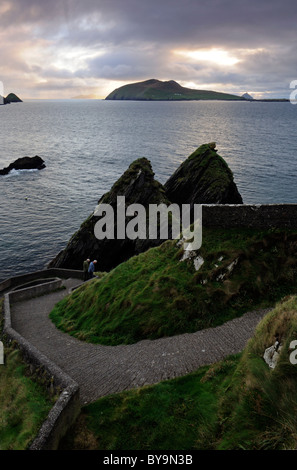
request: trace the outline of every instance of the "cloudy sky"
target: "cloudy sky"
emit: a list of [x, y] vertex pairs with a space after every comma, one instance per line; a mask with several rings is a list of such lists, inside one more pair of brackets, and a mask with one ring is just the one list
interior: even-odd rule
[[56, 98], [91, 97], [103, 98], [114, 89], [124, 84], [154, 78], [162, 80], [175, 80], [187, 87], [229, 92], [237, 94], [248, 92], [257, 97], [290, 97], [290, 82], [297, 79], [296, 55], [297, 45], [297, 0], [81, 0], [0, 0], [0, 57], [1, 61], [0, 78], [4, 85], [5, 94], [13, 91], [23, 98]]

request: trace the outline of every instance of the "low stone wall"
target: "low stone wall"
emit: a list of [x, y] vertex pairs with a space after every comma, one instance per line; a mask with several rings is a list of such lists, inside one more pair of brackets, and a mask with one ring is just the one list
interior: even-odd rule
[[202, 223], [203, 227], [232, 228], [246, 228], [267, 229], [271, 228], [288, 229], [297, 229], [297, 204], [248, 205], [244, 204], [242, 205], [202, 205]]
[[57, 268], [52, 268], [43, 270], [16, 276], [12, 278], [7, 279], [0, 283], [0, 294], [8, 290], [22, 285], [31, 281], [44, 278], [44, 279], [49, 278], [57, 277], [65, 279], [70, 278], [74, 278], [78, 279], [83, 280], [83, 271]]
[[[11, 324], [10, 301], [18, 295], [18, 291], [5, 294], [4, 299], [4, 327], [3, 332], [7, 340], [16, 342], [21, 352], [23, 357], [30, 365], [32, 372], [41, 369], [46, 374], [55, 391], [59, 391], [59, 397], [42, 426], [37, 437], [31, 445], [30, 450], [56, 450], [62, 437], [64, 436], [69, 428], [75, 421], [80, 411], [79, 388], [78, 384], [66, 374], [55, 364], [51, 361], [29, 342], [13, 329]], [[32, 289], [32, 296], [35, 291], [35, 287], [25, 289], [28, 296], [28, 290]]]
[[56, 279], [50, 282], [46, 282], [39, 284], [35, 286], [19, 289], [10, 292], [9, 294], [10, 298], [10, 302], [16, 302], [47, 294], [48, 294], [62, 287], [62, 279]]

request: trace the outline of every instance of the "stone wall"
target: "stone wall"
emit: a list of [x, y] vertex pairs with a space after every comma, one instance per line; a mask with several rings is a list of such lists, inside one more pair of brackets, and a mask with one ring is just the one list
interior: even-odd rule
[[247, 228], [268, 229], [272, 228], [287, 229], [297, 229], [297, 204], [282, 204], [260, 205], [244, 205], [202, 205], [202, 223], [203, 227], [232, 228]]
[[2, 294], [9, 289], [12, 289], [34, 280], [39, 279], [44, 279], [56, 277], [63, 278], [63, 279], [72, 278], [83, 280], [83, 271], [79, 270], [64, 269], [56, 268], [51, 268], [43, 270], [16, 276], [12, 278], [7, 279], [0, 283], [0, 294]]
[[16, 302], [47, 294], [48, 294], [62, 287], [62, 279], [57, 279], [50, 281], [52, 282], [47, 282], [41, 283], [32, 287], [23, 288], [12, 291], [9, 293], [10, 297], [10, 302]]

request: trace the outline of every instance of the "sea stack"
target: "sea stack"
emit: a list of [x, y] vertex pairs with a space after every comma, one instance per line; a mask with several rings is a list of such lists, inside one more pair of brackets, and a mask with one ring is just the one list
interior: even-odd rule
[[234, 181], [233, 174], [226, 162], [216, 151], [216, 143], [211, 143], [202, 145], [185, 160], [164, 185], [167, 197], [172, 203], [183, 204], [190, 204], [191, 208], [196, 204], [242, 204], [243, 200]]

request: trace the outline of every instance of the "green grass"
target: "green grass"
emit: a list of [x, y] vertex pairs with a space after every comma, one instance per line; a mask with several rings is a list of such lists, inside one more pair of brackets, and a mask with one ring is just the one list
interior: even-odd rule
[[[289, 361], [289, 345], [292, 340], [297, 338], [297, 297], [293, 296], [278, 304], [274, 310], [267, 314], [257, 327], [254, 337], [249, 341], [243, 353], [229, 357], [219, 363], [204, 367], [189, 375], [157, 384], [103, 398], [83, 408], [82, 412], [78, 420], [61, 444], [61, 449], [147, 450], [280, 450], [297, 449], [297, 365], [292, 365]], [[270, 369], [263, 359], [264, 350], [273, 344], [277, 335], [283, 347], [275, 369]]]
[[[278, 231], [266, 232], [246, 229], [238, 230], [209, 229], [203, 231], [203, 244], [198, 253], [204, 260], [202, 267], [196, 272], [192, 260], [180, 262], [183, 252], [174, 241], [168, 241], [157, 247], [130, 259], [102, 277], [83, 286], [57, 304], [50, 315], [56, 326], [80, 339], [91, 342], [114, 345], [124, 343], [129, 344], [144, 339], [153, 339], [197, 330], [218, 325], [251, 309], [270, 306], [285, 295], [296, 292], [297, 278], [297, 234]], [[230, 267], [235, 260], [236, 264], [229, 272]]]
[[85, 407], [76, 424], [61, 444], [61, 449], [135, 450], [174, 450], [211, 449], [215, 447], [216, 436], [219, 431], [217, 419], [219, 398], [224, 391], [229, 377], [236, 366], [238, 359], [234, 356], [211, 368], [205, 367], [187, 376], [131, 391], [109, 396]]
[[[29, 366], [22, 359], [20, 352], [11, 345], [4, 344], [4, 364], [0, 366], [0, 451], [5, 450], [26, 450], [37, 435], [40, 428], [54, 403], [54, 397], [51, 398], [43, 386], [35, 381], [29, 371]], [[3, 299], [0, 299], [0, 328], [2, 331], [2, 317]]]
[[[297, 449], [297, 366], [290, 363], [289, 357], [291, 352], [289, 348], [290, 342], [297, 339], [297, 296], [292, 296], [281, 303], [260, 322], [254, 336], [249, 342], [244, 352], [233, 379], [230, 383], [230, 391], [225, 396], [220, 405], [220, 413], [224, 418], [224, 424], [219, 449], [242, 449], [275, 450]], [[280, 356], [275, 369], [270, 369], [263, 360], [263, 355], [266, 348], [274, 344], [277, 337], [282, 345]]]
[[28, 366], [24, 364], [18, 351], [10, 347], [5, 347], [5, 364], [0, 366], [0, 450], [26, 450], [36, 436], [43, 422], [46, 418], [53, 404], [48, 395], [42, 387], [30, 378], [28, 371]]

